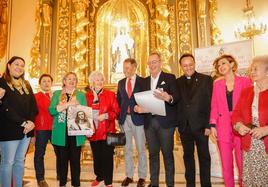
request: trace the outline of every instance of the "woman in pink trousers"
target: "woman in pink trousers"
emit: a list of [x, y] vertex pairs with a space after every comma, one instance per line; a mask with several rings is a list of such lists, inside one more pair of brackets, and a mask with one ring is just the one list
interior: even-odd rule
[[234, 152], [236, 161], [239, 175], [239, 183], [240, 187], [242, 186], [241, 174], [242, 172], [242, 155], [240, 137], [238, 134], [234, 134], [232, 128], [231, 122], [231, 118], [232, 112], [236, 105], [241, 93], [243, 89], [250, 86], [251, 82], [249, 78], [238, 76], [236, 74], [237, 67], [237, 63], [235, 59], [230, 55], [222, 55], [215, 60], [213, 64], [217, 72], [221, 77], [215, 80], [213, 86], [213, 91], [211, 105], [211, 109], [210, 120], [212, 136], [217, 139], [217, 143], [219, 148], [221, 158], [224, 181], [226, 187], [235, 187], [234, 177], [233, 150]]

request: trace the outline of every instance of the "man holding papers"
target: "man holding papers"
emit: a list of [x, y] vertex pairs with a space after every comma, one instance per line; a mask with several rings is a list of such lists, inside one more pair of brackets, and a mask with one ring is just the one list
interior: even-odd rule
[[120, 113], [118, 119], [118, 123], [123, 126], [125, 132], [126, 138], [125, 152], [126, 176], [121, 185], [123, 187], [127, 186], [133, 182], [134, 171], [133, 150], [133, 138], [134, 138], [138, 154], [138, 175], [139, 179], [137, 183], [137, 187], [144, 187], [147, 174], [147, 162], [145, 144], [144, 121], [144, 114], [139, 114], [133, 111], [136, 104], [134, 97], [134, 93], [143, 91], [142, 86], [144, 79], [136, 75], [137, 63], [135, 59], [129, 58], [124, 60], [123, 65], [123, 71], [126, 78], [119, 81], [118, 86], [117, 94], [117, 98], [120, 108]]
[[165, 169], [166, 183], [168, 187], [174, 187], [174, 158], [173, 154], [174, 140], [174, 131], [177, 124], [177, 114], [176, 112], [177, 108], [176, 104], [177, 100], [177, 94], [176, 79], [174, 75], [161, 71], [161, 59], [160, 54], [156, 53], [152, 53], [149, 57], [148, 64], [150, 70], [151, 76], [146, 77], [144, 82], [145, 90], [150, 90], [154, 91], [154, 96], [160, 100], [164, 101], [164, 104], [166, 115], [158, 115], [154, 113], [146, 108], [137, 105], [134, 110], [139, 113], [146, 113], [145, 122], [145, 133], [148, 144], [149, 151], [149, 155], [150, 177], [151, 183], [149, 187], [159, 187], [159, 178], [160, 164], [159, 155], [160, 149], [163, 156]]

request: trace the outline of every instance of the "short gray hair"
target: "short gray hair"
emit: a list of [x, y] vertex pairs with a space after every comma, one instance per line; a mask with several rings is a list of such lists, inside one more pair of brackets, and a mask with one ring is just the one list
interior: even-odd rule
[[257, 56], [253, 58], [252, 63], [260, 63], [264, 65], [265, 65], [267, 71], [268, 69], [268, 55], [264, 55], [262, 56]]
[[88, 78], [88, 79], [90, 86], [93, 86], [93, 84], [95, 77], [99, 76], [103, 76], [102, 77], [105, 82], [105, 78], [102, 72], [98, 71], [94, 71], [92, 72], [91, 72]]

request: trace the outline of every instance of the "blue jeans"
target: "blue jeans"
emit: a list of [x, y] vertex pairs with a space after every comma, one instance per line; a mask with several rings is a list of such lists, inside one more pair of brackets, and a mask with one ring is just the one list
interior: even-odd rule
[[24, 164], [25, 156], [28, 146], [29, 146], [30, 138], [26, 138], [26, 134], [23, 139], [19, 140], [5, 141], [0, 141], [1, 159], [0, 173], [1, 175], [1, 183], [2, 187], [10, 187], [11, 185], [12, 176], [13, 176], [14, 184], [15, 187], [22, 187], [22, 182], [24, 174]]
[[[36, 175], [36, 177], [37, 181], [41, 181], [44, 180], [45, 171], [44, 168], [44, 157], [46, 149], [47, 144], [50, 139], [51, 142], [51, 130], [39, 130], [37, 131], [36, 132], [36, 138], [35, 147], [34, 160], [34, 164]], [[56, 168], [57, 174], [59, 177], [59, 169], [57, 159], [56, 161]], [[55, 155], [56, 153], [56, 148], [54, 147]]]

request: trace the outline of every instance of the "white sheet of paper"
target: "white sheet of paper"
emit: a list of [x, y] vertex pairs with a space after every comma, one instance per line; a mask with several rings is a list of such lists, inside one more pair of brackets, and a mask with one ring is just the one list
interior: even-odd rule
[[155, 91], [151, 90], [148, 90], [150, 91], [146, 91], [135, 93], [134, 96], [136, 101], [138, 105], [145, 109], [153, 114], [161, 115], [162, 116], [166, 116], [165, 101], [159, 99], [154, 96], [153, 93]]

